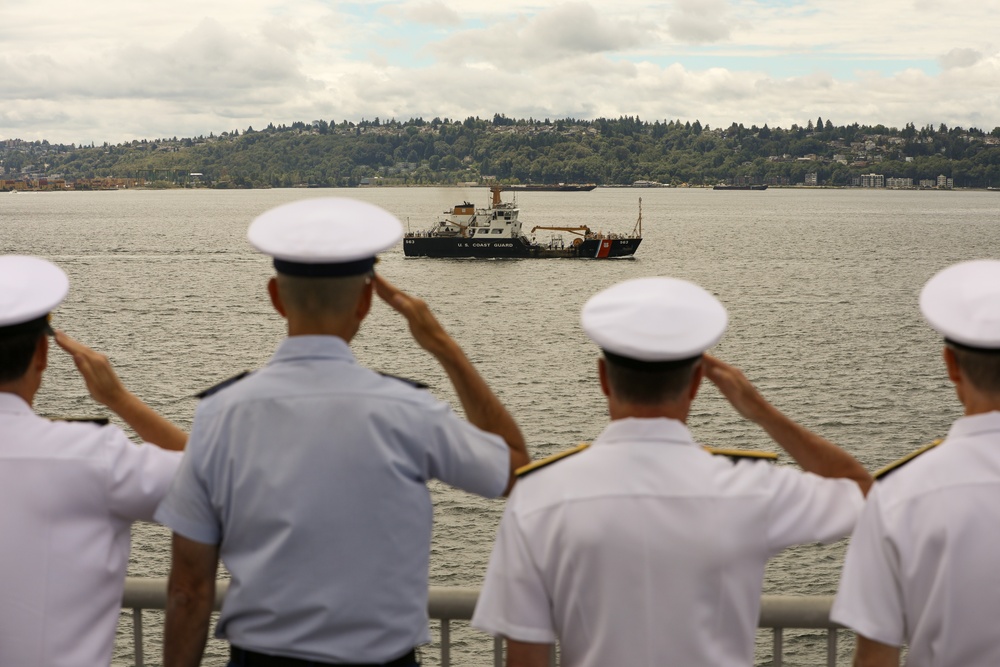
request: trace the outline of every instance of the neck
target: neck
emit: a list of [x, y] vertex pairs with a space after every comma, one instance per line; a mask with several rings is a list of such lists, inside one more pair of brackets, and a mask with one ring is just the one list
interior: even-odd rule
[[996, 411], [1000, 411], [1000, 396], [988, 395], [977, 393], [965, 396], [964, 404], [965, 412], [965, 416], [971, 416]]
[[626, 403], [622, 403], [609, 399], [609, 415], [612, 421], [629, 418], [651, 419], [656, 418], [667, 418], [677, 420], [685, 424], [689, 413], [690, 403], [681, 404], [675, 403], [669, 403], [649, 405]]
[[288, 319], [288, 337], [313, 335], [334, 336], [341, 338], [349, 344], [358, 331], [358, 324], [336, 320], [325, 321]]
[[0, 393], [9, 393], [20, 397], [30, 406], [32, 406], [34, 398], [37, 392], [38, 387], [33, 387], [23, 378], [18, 381], [0, 384]]

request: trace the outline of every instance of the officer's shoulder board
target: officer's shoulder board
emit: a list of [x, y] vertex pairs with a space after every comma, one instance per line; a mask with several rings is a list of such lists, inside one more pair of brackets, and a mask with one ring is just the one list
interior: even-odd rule
[[110, 422], [109, 417], [85, 416], [57, 416], [49, 418], [53, 421], [86, 423], [92, 423], [101, 426], [107, 426]]
[[884, 478], [916, 458], [933, 449], [943, 442], [943, 439], [938, 439], [885, 466], [873, 474], [874, 479], [879, 480]]
[[585, 450], [590, 447], [590, 443], [581, 443], [575, 447], [525, 465], [515, 470], [515, 475], [520, 478], [563, 459], [567, 458]]
[[736, 463], [740, 460], [757, 460], [776, 461], [778, 458], [778, 454], [772, 452], [713, 447], [707, 446], [703, 446], [704, 450], [713, 455], [722, 456], [726, 456]]
[[222, 390], [243, 379], [251, 373], [251, 371], [244, 371], [236, 375], [220, 382], [202, 391], [195, 394], [194, 397], [200, 399], [204, 399], [217, 393]]
[[418, 389], [428, 389], [430, 386], [422, 382], [382, 372], [378, 372], [378, 374], [384, 377], [396, 380]]

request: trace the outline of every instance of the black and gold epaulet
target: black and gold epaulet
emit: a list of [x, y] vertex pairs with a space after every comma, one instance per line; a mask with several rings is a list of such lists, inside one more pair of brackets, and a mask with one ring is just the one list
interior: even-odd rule
[[72, 422], [93, 423], [100, 426], [107, 426], [110, 422], [108, 417], [71, 416], [70, 416], [49, 417], [54, 421]]
[[704, 446], [703, 449], [712, 455], [725, 456], [729, 458], [735, 462], [743, 459], [776, 461], [778, 458], [778, 454], [772, 452], [749, 450], [722, 448]]
[[195, 394], [194, 397], [199, 399], [203, 399], [213, 395], [244, 378], [252, 372], [250, 371], [244, 371], [236, 375], [220, 382], [202, 391]]
[[428, 389], [430, 386], [422, 382], [382, 372], [378, 372], [378, 374], [384, 377], [397, 380], [418, 389]]
[[884, 478], [903, 466], [925, 453], [933, 449], [943, 442], [943, 439], [938, 439], [916, 450], [876, 471], [873, 476], [876, 481]]
[[525, 465], [519, 468], [515, 471], [515, 475], [520, 478], [549, 465], [583, 451], [590, 447], [589, 443], [581, 443], [575, 447]]

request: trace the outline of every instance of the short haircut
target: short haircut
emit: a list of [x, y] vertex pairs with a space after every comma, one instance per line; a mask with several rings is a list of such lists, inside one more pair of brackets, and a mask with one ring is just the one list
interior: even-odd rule
[[0, 328], [0, 384], [15, 381], [24, 376], [30, 365], [39, 341], [45, 335], [47, 328], [47, 321], [45, 317], [28, 323], [12, 327]]
[[645, 362], [614, 354], [604, 350], [604, 357], [606, 362], [607, 380], [614, 394], [626, 403], [642, 405], [655, 405], [680, 399], [690, 385], [696, 365], [701, 360], [702, 355], [674, 361], [662, 362]]
[[370, 274], [365, 274], [342, 277], [311, 277], [295, 276], [279, 273], [277, 276], [278, 290], [284, 305], [290, 310], [306, 316], [324, 314], [345, 315], [350, 313], [356, 306], [362, 290], [370, 279]]
[[982, 392], [993, 395], [1000, 396], [1000, 350], [992, 350], [973, 348], [950, 341], [946, 341], [947, 346], [954, 352], [958, 364], [963, 374], [974, 387]]

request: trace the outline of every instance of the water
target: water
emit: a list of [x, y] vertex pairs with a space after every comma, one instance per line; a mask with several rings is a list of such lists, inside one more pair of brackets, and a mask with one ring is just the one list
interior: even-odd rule
[[[732, 324], [714, 353], [742, 368], [780, 409], [849, 450], [872, 470], [945, 433], [960, 410], [941, 365], [939, 338], [921, 320], [916, 300], [921, 286], [936, 271], [959, 260], [1000, 256], [1000, 194], [988, 192], [817, 190], [734, 191], [598, 189], [589, 193], [519, 193], [525, 227], [587, 225], [596, 230], [627, 232], [633, 228], [642, 196], [644, 241], [633, 261], [405, 259], [399, 246], [384, 254], [377, 270], [399, 286], [425, 299], [520, 423], [536, 458], [596, 437], [606, 422], [606, 409], [596, 381], [596, 351], [580, 330], [578, 315], [582, 303], [597, 290], [629, 277], [666, 275], [693, 280], [717, 295], [729, 311]], [[144, 191], [0, 194], [0, 252], [40, 255], [58, 263], [71, 276], [71, 293], [54, 317], [56, 325], [109, 355], [127, 386], [168, 417], [188, 429], [196, 403], [191, 394], [239, 371], [264, 365], [283, 334], [282, 321], [273, 313], [264, 288], [271, 264], [244, 240], [248, 221], [268, 208], [302, 197], [347, 195], [380, 204], [417, 229], [429, 226], [442, 211], [465, 199], [485, 206], [486, 188], [385, 189], [346, 190]], [[431, 584], [479, 586], [503, 504], [434, 486], [436, 520], [431, 569]], [[443, 371], [412, 342], [401, 319], [384, 304], [377, 304], [353, 346], [360, 362], [375, 369], [428, 382], [438, 396], [458, 406]], [[790, 594], [834, 593], [845, 543], [825, 547], [801, 547], [784, 553], [769, 565], [764, 592]], [[711, 386], [703, 387], [689, 423], [697, 438], [706, 444], [772, 449], [762, 431], [740, 419]], [[65, 355], [55, 353], [35, 408], [44, 415], [100, 414]], [[161, 527], [136, 526], [129, 575], [166, 577], [169, 566], [169, 536]], [[786, 665], [822, 665], [823, 633], [799, 633], [786, 641]], [[487, 646], [475, 633], [458, 631], [453, 656], [458, 665], [488, 665]], [[158, 664], [161, 627], [156, 614], [146, 612], [147, 661]], [[130, 623], [123, 616], [115, 664], [131, 661]], [[204, 665], [224, 665], [225, 644], [211, 641]], [[757, 663], [769, 663], [769, 641], [760, 641]]]

